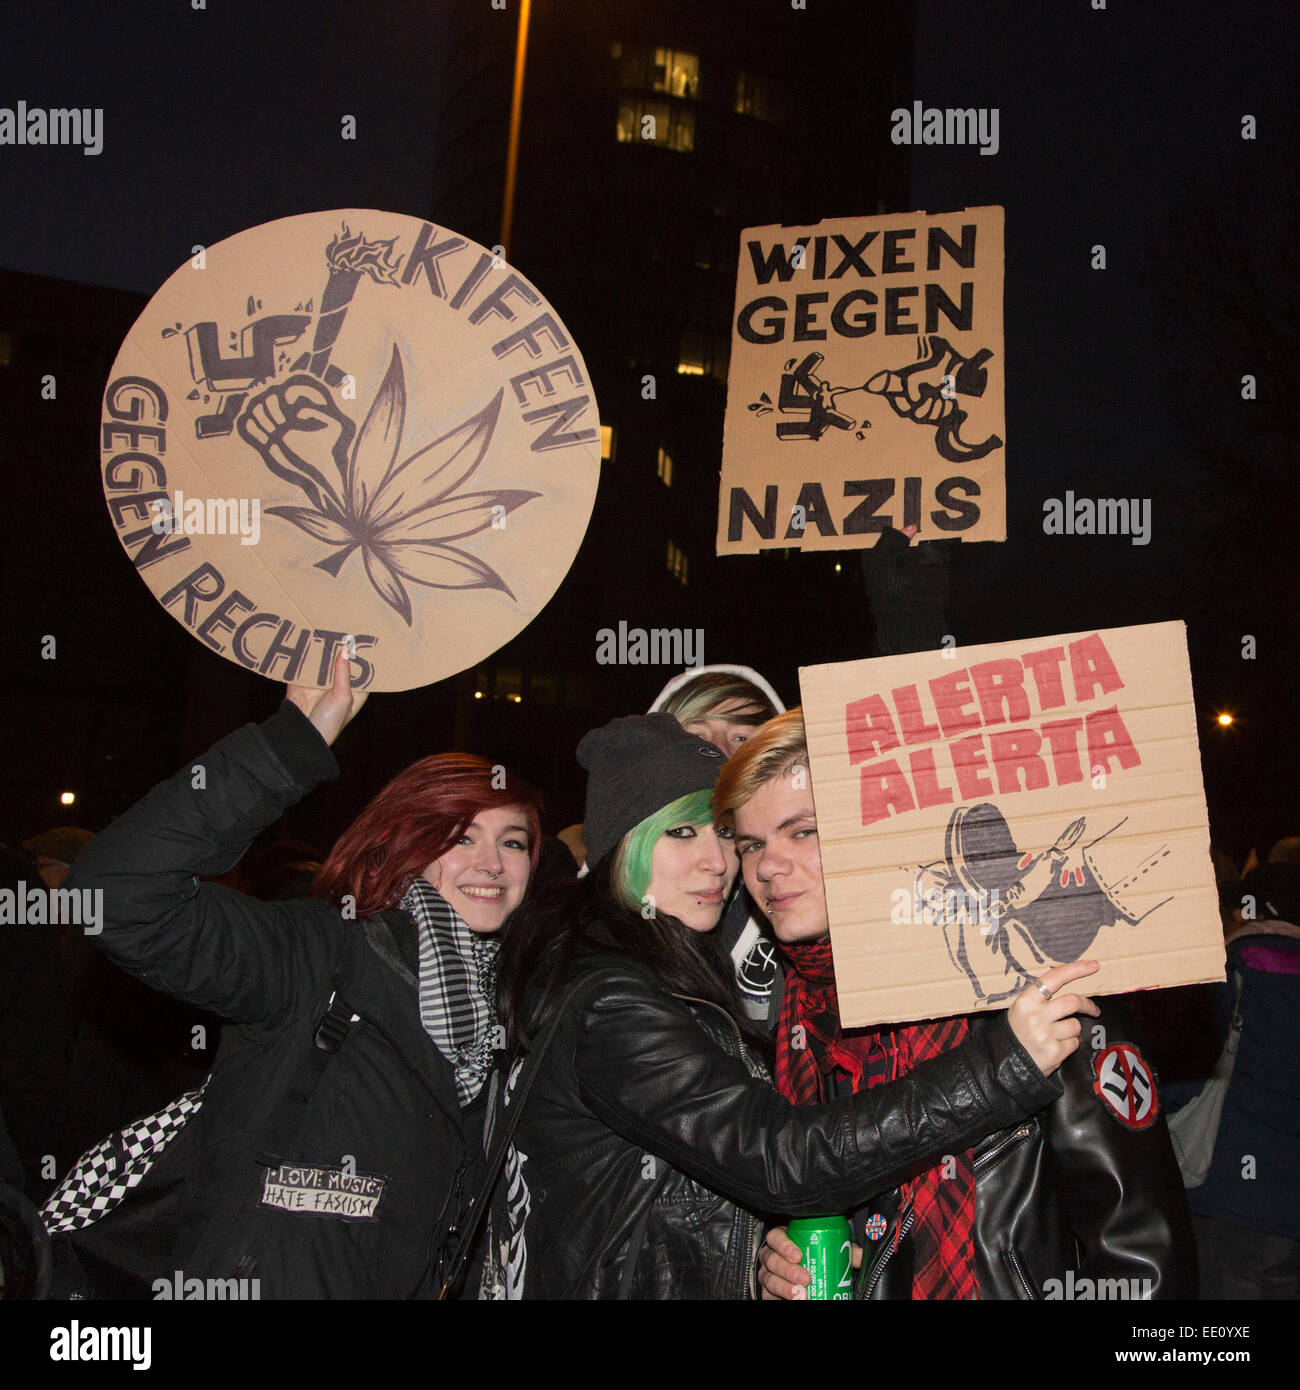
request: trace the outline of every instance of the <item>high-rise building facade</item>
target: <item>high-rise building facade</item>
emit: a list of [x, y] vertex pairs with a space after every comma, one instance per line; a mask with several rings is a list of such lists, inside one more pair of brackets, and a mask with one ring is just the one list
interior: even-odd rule
[[[907, 166], [888, 138], [888, 112], [908, 89], [912, 33], [905, 4], [785, 4], [538, 0], [531, 7], [508, 259], [552, 300], [581, 349], [596, 388], [606, 461], [590, 530], [571, 573], [546, 613], [478, 672], [461, 705], [474, 700], [474, 738], [505, 747], [535, 723], [527, 706], [546, 702], [548, 727], [568, 748], [593, 720], [643, 707], [673, 668], [598, 665], [597, 634], [618, 626], [703, 631], [705, 660], [743, 660], [768, 668], [793, 703], [796, 664], [863, 652], [857, 564], [832, 555], [717, 558], [714, 553], [718, 479], [737, 252], [743, 227], [904, 208]], [[432, 213], [435, 220], [492, 247], [500, 244], [519, 8], [513, 0], [507, 10], [461, 5], [449, 21]], [[554, 775], [576, 785], [565, 761]]]

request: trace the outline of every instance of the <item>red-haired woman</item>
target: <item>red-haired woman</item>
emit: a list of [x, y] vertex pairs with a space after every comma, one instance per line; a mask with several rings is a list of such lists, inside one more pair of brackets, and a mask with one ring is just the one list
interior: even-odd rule
[[258, 1279], [260, 1297], [403, 1297], [436, 1294], [437, 1257], [481, 1169], [485, 1082], [501, 1037], [493, 1008], [497, 934], [523, 898], [539, 852], [538, 800], [531, 788], [479, 758], [450, 753], [421, 760], [389, 783], [342, 836], [316, 879], [312, 899], [266, 904], [194, 877], [228, 870], [254, 836], [337, 767], [329, 748], [365, 697], [351, 693], [347, 661], [340, 657], [329, 692], [290, 686], [282, 708], [262, 724], [238, 729], [108, 827], [77, 866], [77, 889], [103, 889], [102, 949], [133, 976], [229, 1019], [195, 1124], [201, 1131], [201, 1165], [175, 1247], [159, 1266], [196, 1279]]

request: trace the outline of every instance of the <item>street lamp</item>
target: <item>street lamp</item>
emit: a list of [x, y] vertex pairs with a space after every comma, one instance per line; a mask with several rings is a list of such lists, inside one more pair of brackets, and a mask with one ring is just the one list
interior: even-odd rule
[[508, 258], [513, 219], [514, 191], [517, 164], [531, 0], [520, 0], [520, 16], [518, 29], [507, 152], [500, 237], [503, 258]]

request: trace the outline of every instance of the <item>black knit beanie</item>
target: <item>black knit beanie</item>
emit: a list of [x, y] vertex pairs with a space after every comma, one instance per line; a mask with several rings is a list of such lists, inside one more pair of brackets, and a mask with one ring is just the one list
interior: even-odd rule
[[623, 836], [643, 820], [679, 798], [695, 791], [713, 788], [725, 759], [719, 748], [686, 732], [672, 715], [659, 713], [619, 718], [585, 735], [578, 745], [577, 760], [589, 772], [583, 830], [588, 863], [595, 866], [614, 850]]

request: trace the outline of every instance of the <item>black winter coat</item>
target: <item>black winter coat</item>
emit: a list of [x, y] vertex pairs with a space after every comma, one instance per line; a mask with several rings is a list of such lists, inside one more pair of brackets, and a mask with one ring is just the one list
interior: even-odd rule
[[[1100, 999], [1101, 1017], [1083, 1019], [1082, 1045], [1059, 1069], [1065, 1091], [1059, 1100], [1025, 1121], [988, 1137], [974, 1147], [972, 1158], [976, 1185], [974, 1245], [979, 1296], [983, 1300], [1185, 1299], [1197, 1297], [1197, 1260], [1186, 1196], [1156, 1091], [1155, 1078], [1139, 1047], [1128, 1010], [1119, 999]], [[867, 1241], [856, 1296], [874, 1299], [911, 1299], [913, 1247], [909, 1214], [895, 1189], [855, 1215], [856, 1240], [869, 1217], [878, 1214], [888, 1223], [882, 1236]], [[997, 1025], [986, 1015], [971, 1019], [973, 1036]]]
[[[261, 1298], [396, 1298], [434, 1294], [431, 1259], [482, 1161], [480, 1115], [461, 1112], [450, 1068], [420, 1024], [417, 993], [418, 947], [414, 922], [399, 911], [359, 924], [322, 901], [264, 903], [194, 877], [228, 871], [257, 832], [272, 824], [316, 782], [338, 775], [334, 757], [305, 717], [287, 701], [270, 720], [232, 733], [110, 825], [79, 857], [68, 886], [103, 890], [104, 928], [97, 944], [124, 969], [155, 988], [228, 1018], [197, 1125], [201, 1144], [200, 1173], [167, 1274], [180, 1269], [184, 1278], [258, 1278]], [[334, 993], [337, 1016], [360, 1015], [333, 1056], [313, 1046], [319, 1024]]]
[[752, 1298], [756, 1252], [763, 1228], [754, 1212], [843, 1213], [941, 1155], [1022, 1119], [1060, 1094], [1060, 1082], [1043, 1076], [1000, 1015], [980, 1037], [917, 1069], [900, 1085], [819, 1106], [792, 1106], [773, 1090], [729, 1015], [714, 1005], [673, 995], [651, 975], [630, 962], [595, 966], [603, 982], [586, 1006], [569, 1008], [542, 1065], [516, 1134], [527, 1192], [525, 1298], [616, 1298], [709, 1299]]

